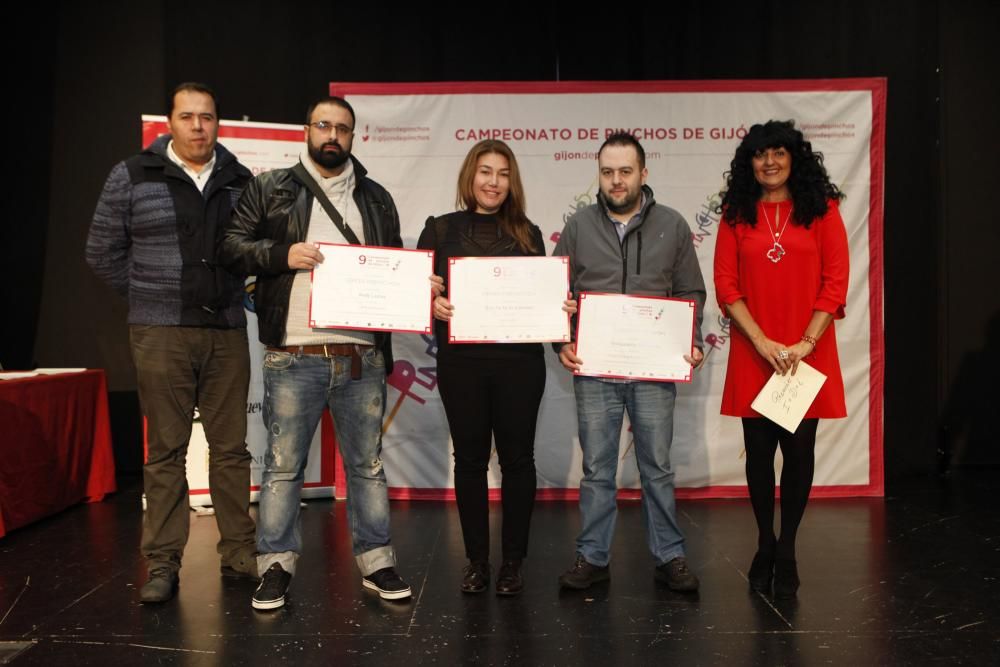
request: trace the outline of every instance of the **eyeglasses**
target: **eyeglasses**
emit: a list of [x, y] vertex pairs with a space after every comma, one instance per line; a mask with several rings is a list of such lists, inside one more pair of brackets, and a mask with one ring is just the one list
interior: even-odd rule
[[337, 132], [335, 133], [342, 136], [351, 135], [354, 129], [342, 124], [335, 124], [324, 120], [313, 122], [308, 124], [322, 133], [328, 133]]

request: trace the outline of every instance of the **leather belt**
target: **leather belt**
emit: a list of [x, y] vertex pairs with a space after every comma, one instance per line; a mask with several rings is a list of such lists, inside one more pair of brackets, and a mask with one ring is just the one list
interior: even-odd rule
[[336, 356], [351, 357], [351, 378], [356, 381], [362, 378], [362, 355], [374, 346], [359, 344], [318, 344], [314, 345], [267, 346], [267, 351], [288, 353], [295, 355], [316, 355], [328, 358]]

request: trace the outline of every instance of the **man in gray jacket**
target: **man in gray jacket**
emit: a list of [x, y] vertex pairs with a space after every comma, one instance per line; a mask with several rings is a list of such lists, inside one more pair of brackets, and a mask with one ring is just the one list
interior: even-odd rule
[[[683, 537], [676, 521], [673, 476], [669, 455], [673, 429], [673, 412], [676, 389], [674, 383], [609, 379], [577, 375], [574, 379], [584, 476], [580, 488], [581, 531], [578, 537], [574, 566], [558, 578], [562, 587], [581, 589], [609, 578], [610, 549], [616, 517], [616, 477], [623, 412], [628, 411], [640, 474], [649, 545], [657, 564], [654, 577], [675, 591], [696, 591], [699, 581], [687, 566]], [[571, 288], [575, 296], [584, 291], [690, 299], [696, 302], [695, 345], [686, 361], [696, 366], [703, 360], [700, 328], [706, 292], [688, 224], [677, 211], [656, 203], [646, 181], [645, 153], [640, 143], [629, 133], [617, 133], [607, 138], [598, 153], [600, 190], [597, 203], [577, 212], [568, 221], [552, 254], [570, 257]], [[559, 348], [560, 361], [570, 372], [581, 368], [574, 342]]]

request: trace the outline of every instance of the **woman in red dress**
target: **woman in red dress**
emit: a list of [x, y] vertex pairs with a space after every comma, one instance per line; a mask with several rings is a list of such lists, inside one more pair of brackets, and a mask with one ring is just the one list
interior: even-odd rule
[[[792, 122], [771, 121], [753, 126], [735, 152], [722, 196], [723, 219], [716, 245], [714, 270], [716, 294], [721, 308], [734, 325], [721, 413], [742, 418], [746, 453], [746, 475], [752, 505], [759, 532], [758, 549], [747, 576], [753, 591], [768, 592], [773, 581], [775, 597], [793, 597], [799, 585], [795, 554], [795, 538], [812, 486], [817, 419], [846, 417], [843, 383], [832, 321], [844, 317], [849, 268], [847, 236], [837, 203], [844, 196], [828, 177], [821, 154], [814, 151]], [[773, 373], [795, 373], [801, 359], [828, 377], [797, 431], [791, 433], [752, 410], [751, 403]], [[774, 534], [774, 459], [778, 446], [782, 451], [780, 534]]]

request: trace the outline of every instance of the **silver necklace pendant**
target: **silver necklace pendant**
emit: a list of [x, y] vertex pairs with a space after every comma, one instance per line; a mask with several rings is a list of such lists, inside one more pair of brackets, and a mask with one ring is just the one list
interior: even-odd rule
[[785, 254], [785, 251], [782, 245], [776, 240], [775, 241], [773, 246], [767, 253], [767, 258], [773, 263], [778, 263]]
[[[783, 225], [776, 229], [772, 226], [768, 215], [766, 206], [762, 204], [761, 209], [770, 232], [774, 238], [774, 242], [772, 248], [767, 251], [766, 256], [773, 263], [777, 264], [786, 253], [779, 240], [784, 231], [787, 227], [793, 209], [790, 206]], [[776, 224], [780, 222], [780, 208], [776, 207]]]

